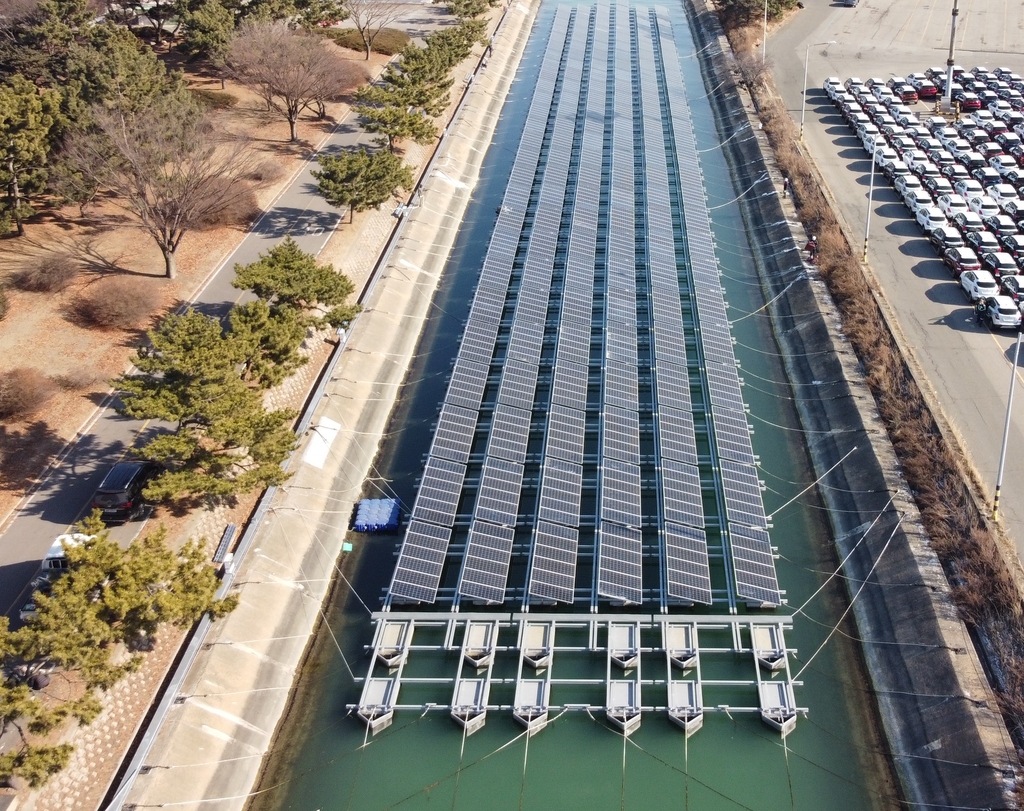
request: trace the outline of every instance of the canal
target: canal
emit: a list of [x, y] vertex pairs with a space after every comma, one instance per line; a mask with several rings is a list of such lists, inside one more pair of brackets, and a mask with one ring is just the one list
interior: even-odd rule
[[[293, 706], [280, 731], [252, 808], [258, 811], [334, 809], [598, 809], [666, 807], [693, 809], [868, 809], [892, 807], [895, 800], [852, 624], [841, 622], [847, 605], [841, 580], [829, 576], [838, 566], [822, 505], [815, 497], [805, 444], [793, 404], [801, 391], [786, 382], [737, 202], [739, 195], [765, 191], [734, 188], [719, 144], [722, 137], [753, 137], [749, 132], [717, 133], [706, 95], [717, 88], [705, 85], [683, 7], [668, 9], [686, 86], [725, 293], [764, 492], [779, 582], [788, 602], [776, 613], [793, 619], [785, 641], [798, 652], [789, 659], [798, 680], [796, 702], [810, 711], [784, 739], [753, 714], [711, 712], [691, 739], [658, 714], [645, 715], [642, 726], [627, 739], [607, 724], [603, 715], [582, 709], [556, 710], [547, 728], [529, 738], [507, 713], [491, 713], [484, 728], [467, 738], [445, 712], [400, 710], [391, 726], [373, 737], [348, 708], [359, 700], [373, 629], [369, 613], [377, 611], [390, 581], [401, 536], [356, 536], [356, 551], [344, 561], [341, 582], [300, 677]], [[546, 2], [539, 13], [472, 202], [366, 490], [367, 497], [394, 496], [411, 506], [481, 265], [521, 137], [557, 4]], [[704, 677], [728, 680], [750, 670], [750, 662], [723, 655], [705, 662]], [[603, 673], [602, 656], [567, 656], [565, 669], [583, 679]], [[739, 688], [704, 692], [707, 706], [750, 704]], [[417, 676], [451, 672], [458, 651], [418, 664]], [[423, 703], [448, 701], [418, 687], [401, 699], [408, 704], [421, 689]], [[498, 676], [515, 676], [514, 662], [495, 666]], [[507, 686], [496, 686], [498, 703], [510, 703]], [[641, 668], [650, 675], [659, 664], [647, 654]], [[600, 693], [585, 700], [601, 705]]]

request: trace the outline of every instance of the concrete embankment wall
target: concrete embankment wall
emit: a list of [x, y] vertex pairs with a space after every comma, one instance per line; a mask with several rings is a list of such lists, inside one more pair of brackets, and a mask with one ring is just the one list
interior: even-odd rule
[[296, 677], [334, 577], [353, 506], [360, 496], [414, 354], [439, 283], [528, 38], [539, 0], [511, 3], [493, 39], [485, 69], [479, 65], [464, 104], [438, 148], [437, 158], [419, 188], [418, 205], [409, 211], [401, 235], [366, 295], [365, 310], [357, 319], [291, 465], [292, 478], [277, 491], [238, 574], [240, 607], [213, 627], [127, 799], [126, 806], [241, 810], [248, 803], [279, 724], [288, 707]]
[[794, 212], [777, 194], [763, 194], [773, 185], [757, 179], [766, 174], [781, 189], [779, 173], [772, 169], [770, 151], [747, 96], [738, 85], [731, 52], [714, 13], [700, 0], [686, 4], [699, 48], [707, 87], [720, 87], [711, 100], [723, 138], [747, 126], [755, 137], [726, 139], [724, 149], [738, 189], [755, 189], [740, 199], [777, 338], [782, 349], [814, 470], [819, 477], [835, 466], [820, 494], [828, 508], [838, 557], [844, 560], [844, 574], [871, 684], [864, 687], [875, 696], [891, 758], [907, 801], [929, 807], [1007, 808], [1017, 759], [972, 642], [952, 603], [949, 586], [926, 535], [854, 353], [841, 333], [840, 320], [824, 284], [811, 268], [805, 269], [794, 244], [805, 237], [786, 221]]

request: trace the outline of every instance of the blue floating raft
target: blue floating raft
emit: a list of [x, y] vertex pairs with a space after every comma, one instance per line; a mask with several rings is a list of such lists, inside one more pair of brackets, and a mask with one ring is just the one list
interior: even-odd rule
[[398, 528], [400, 515], [400, 507], [398, 499], [364, 499], [359, 502], [353, 528], [356, 532], [370, 532], [393, 531]]

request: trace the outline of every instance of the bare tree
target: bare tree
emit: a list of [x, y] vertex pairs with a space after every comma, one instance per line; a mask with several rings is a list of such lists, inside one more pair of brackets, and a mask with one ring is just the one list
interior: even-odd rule
[[359, 63], [341, 57], [325, 64], [313, 85], [311, 94], [305, 103], [306, 107], [314, 108], [318, 119], [322, 120], [326, 118], [326, 103], [337, 100], [354, 89], [365, 83], [369, 77], [367, 70]]
[[280, 112], [289, 122], [291, 142], [297, 140], [296, 125], [301, 110], [308, 105], [323, 101], [349, 90], [360, 82], [344, 59], [319, 38], [302, 31], [291, 30], [284, 21], [269, 22], [253, 20], [242, 23], [231, 43], [226, 58], [227, 67], [237, 79], [260, 95], [270, 109]]
[[217, 133], [207, 114], [187, 92], [179, 92], [155, 101], [152, 105], [133, 114], [97, 107], [92, 110], [96, 126], [90, 132], [70, 137], [66, 145], [66, 162], [75, 171], [69, 182], [75, 182], [76, 177], [114, 195], [110, 201], [139, 218], [142, 228], [154, 238], [164, 257], [167, 278], [174, 278], [176, 270], [175, 253], [186, 233], [210, 221], [252, 190], [249, 182], [256, 156], [245, 139]]
[[373, 42], [382, 30], [400, 18], [404, 9], [404, 4], [395, 0], [348, 0], [347, 7], [350, 13], [350, 19], [359, 33], [365, 48], [365, 57], [368, 61], [371, 54]]

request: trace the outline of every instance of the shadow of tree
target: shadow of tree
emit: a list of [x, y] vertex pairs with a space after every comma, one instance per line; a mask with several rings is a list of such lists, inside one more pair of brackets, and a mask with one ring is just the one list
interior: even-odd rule
[[54, 457], [65, 446], [65, 440], [53, 431], [45, 420], [36, 420], [21, 427], [4, 425], [0, 425], [0, 487], [22, 494], [34, 482], [34, 478]]

